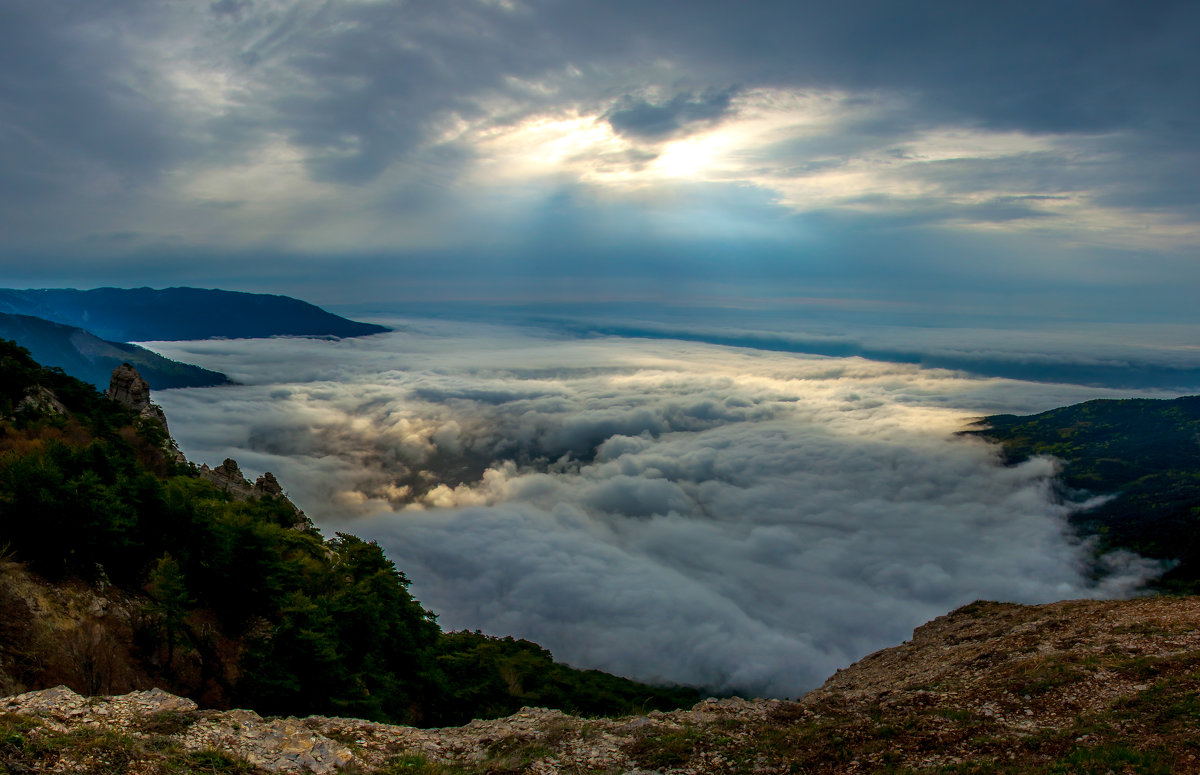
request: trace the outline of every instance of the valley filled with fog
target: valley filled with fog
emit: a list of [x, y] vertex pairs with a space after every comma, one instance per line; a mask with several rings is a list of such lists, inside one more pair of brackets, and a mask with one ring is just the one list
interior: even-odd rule
[[1129, 595], [1162, 568], [1135, 555], [1107, 555], [1097, 576], [1088, 547], [1071, 536], [1064, 520], [1072, 507], [1053, 496], [1054, 462], [1043, 458], [1004, 468], [994, 446], [955, 434], [980, 415], [1035, 412], [1092, 398], [1130, 396], [1129, 390], [1019, 381], [854, 357], [816, 356], [662, 338], [623, 338], [545, 328], [398, 318], [393, 333], [346, 340], [282, 339], [150, 343], [154, 351], [226, 373], [240, 385], [158, 391], [174, 436], [189, 459], [214, 465], [231, 456], [250, 477], [269, 469], [327, 536], [340, 529], [380, 542], [445, 629], [470, 629], [534, 639], [574, 666], [599, 668], [643, 680], [678, 682], [745, 694], [794, 697], [868, 652], [906, 640], [914, 627], [976, 598], [1028, 602]]

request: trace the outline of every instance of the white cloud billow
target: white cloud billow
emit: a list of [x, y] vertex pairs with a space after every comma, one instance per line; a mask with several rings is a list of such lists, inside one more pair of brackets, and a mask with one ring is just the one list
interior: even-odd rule
[[322, 524], [378, 539], [446, 628], [469, 628], [536, 639], [566, 661], [645, 679], [683, 682], [753, 694], [795, 696], [861, 655], [905, 639], [914, 626], [976, 598], [1035, 601], [1127, 594], [1158, 568], [1138, 557], [1113, 557], [1112, 572], [1098, 582], [1088, 579], [1088, 552], [1064, 530], [1068, 507], [1055, 502], [1049, 487], [1056, 464], [1042, 458], [1006, 469], [987, 444], [953, 436], [969, 415], [1036, 408], [1102, 395], [1103, 391], [964, 377], [955, 373], [853, 359], [818, 358], [661, 341], [575, 340], [493, 328], [422, 324], [396, 334], [341, 342], [215, 342], [159, 344], [164, 353], [226, 371], [249, 386], [160, 393], [185, 452], [207, 462], [233, 455], [247, 471], [274, 470], [295, 499]]

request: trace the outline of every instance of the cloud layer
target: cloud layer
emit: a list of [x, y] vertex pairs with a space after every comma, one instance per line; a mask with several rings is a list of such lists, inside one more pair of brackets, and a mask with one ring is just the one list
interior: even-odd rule
[[1033, 601], [1126, 594], [1157, 569], [1134, 556], [1112, 556], [1100, 581], [1091, 580], [1087, 549], [1065, 533], [1066, 507], [1051, 497], [1052, 460], [1004, 469], [989, 446], [953, 436], [969, 416], [1003, 410], [1029, 411], [1105, 393], [1098, 390], [968, 378], [955, 373], [848, 358], [811, 357], [674, 342], [590, 338], [411, 320], [401, 332], [362, 340], [176, 343], [157, 345], [163, 353], [218, 368], [248, 384], [241, 387], [163, 392], [159, 397], [188, 456], [212, 462], [234, 456], [247, 471], [273, 470], [296, 500], [327, 529], [345, 528], [380, 541], [445, 626], [533, 638], [569, 662], [651, 680], [677, 681], [752, 694], [794, 696], [866, 652], [904, 640], [915, 625], [975, 598]]

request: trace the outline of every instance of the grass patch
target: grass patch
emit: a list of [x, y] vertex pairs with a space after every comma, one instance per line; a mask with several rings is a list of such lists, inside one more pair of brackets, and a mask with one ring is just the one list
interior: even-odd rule
[[339, 730], [321, 730], [319, 733], [328, 738], [344, 745], [353, 750], [357, 750], [361, 747], [359, 743], [361, 737], [353, 733]]
[[1165, 731], [1175, 730], [1179, 728], [1194, 729], [1200, 721], [1200, 694], [1196, 691], [1200, 683], [1200, 676], [1191, 674], [1184, 676], [1172, 676], [1162, 678], [1149, 688], [1119, 702], [1112, 709], [1111, 713], [1115, 718], [1140, 719]]
[[957, 615], [967, 616], [973, 619], [984, 618], [994, 616], [999, 610], [1011, 609], [1017, 607], [1012, 604], [981, 600], [976, 600], [953, 611], [950, 613]]
[[41, 727], [40, 722], [24, 716], [8, 713], [0, 714], [0, 756], [19, 751], [24, 749], [27, 743], [27, 737], [32, 731]]
[[553, 756], [553, 751], [547, 747], [541, 738], [528, 739], [515, 735], [509, 735], [490, 744], [487, 749], [488, 756], [483, 764], [485, 772], [494, 773], [522, 772], [536, 760]]
[[469, 775], [478, 770], [468, 770], [452, 765], [435, 762], [420, 754], [403, 754], [391, 760], [382, 768], [372, 771], [369, 775]]
[[1142, 775], [1170, 775], [1174, 772], [1173, 757], [1163, 749], [1137, 750], [1121, 743], [1109, 743], [1093, 747], [1076, 748], [1049, 766], [1046, 772], [1058, 775], [1104, 775], [1110, 772], [1136, 772]]
[[186, 753], [176, 766], [182, 769], [167, 769], [167, 773], [182, 775], [253, 775], [257, 770], [249, 763], [215, 750], [203, 750]]
[[623, 747], [623, 751], [641, 766], [652, 769], [661, 769], [682, 766], [688, 762], [703, 734], [692, 726], [676, 730], [655, 730], [636, 733]]
[[1041, 695], [1064, 686], [1084, 680], [1099, 667], [1099, 661], [1092, 655], [1065, 654], [1039, 656], [1028, 659], [1015, 666], [1009, 685], [1011, 691], [1019, 695], [1027, 694], [1033, 696]]
[[569, 740], [580, 736], [580, 731], [575, 724], [566, 719], [550, 722], [540, 733], [540, 744], [550, 748], [560, 747]]
[[949, 707], [939, 707], [934, 710], [933, 714], [942, 718], [959, 723], [966, 724], [970, 724], [978, 722], [981, 718], [975, 713], [964, 709]]
[[767, 727], [762, 729], [755, 742], [754, 753], [763, 755], [771, 760], [790, 765], [794, 772], [806, 771], [812, 764], [826, 768], [831, 764], [849, 762], [859, 750], [858, 741], [850, 738], [851, 727], [849, 723], [841, 723], [835, 720], [799, 725], [789, 728]]
[[1164, 668], [1163, 660], [1146, 656], [1135, 656], [1111, 660], [1108, 667], [1125, 676], [1138, 680], [1145, 680], [1158, 676]]

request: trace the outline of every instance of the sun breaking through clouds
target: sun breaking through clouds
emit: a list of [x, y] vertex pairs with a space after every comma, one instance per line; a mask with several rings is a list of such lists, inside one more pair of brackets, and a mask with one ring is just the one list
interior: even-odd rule
[[597, 288], [596, 277], [672, 289], [691, 279], [735, 285], [765, 275], [781, 293], [947, 303], [968, 293], [991, 310], [1044, 307], [1047, 293], [1075, 316], [1103, 304], [1134, 321], [1165, 309], [1184, 314], [1198, 278], [1197, 95], [1196, 5], [1182, 2], [924, 3], [916, 6], [869, 0], [835, 4], [687, 2], [317, 2], [313, 0], [223, 0], [211, 3], [78, 4], [49, 0], [11, 3], [0, 14], [0, 227], [11, 281], [34, 285], [121, 284], [124, 277], [166, 286], [219, 276], [221, 285], [297, 293], [319, 301], [391, 300], [531, 285], [543, 299]]

